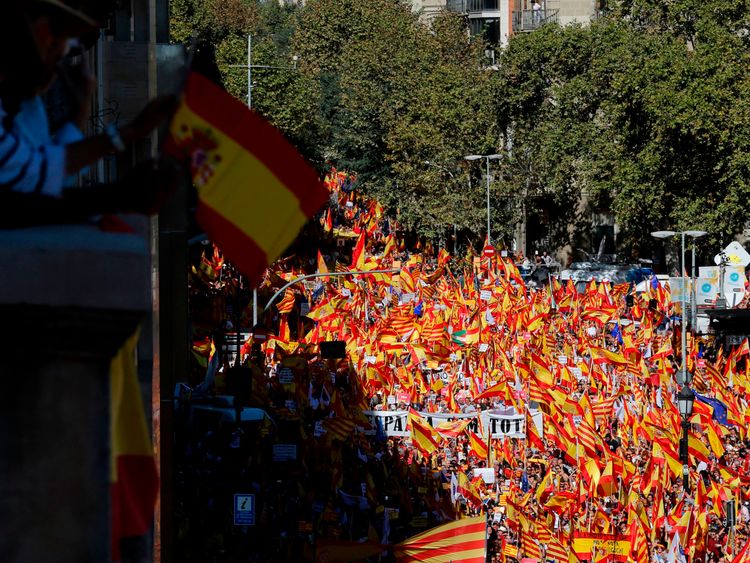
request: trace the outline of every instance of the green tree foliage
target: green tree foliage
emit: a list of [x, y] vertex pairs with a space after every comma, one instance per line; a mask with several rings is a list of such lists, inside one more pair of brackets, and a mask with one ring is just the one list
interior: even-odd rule
[[485, 228], [485, 169], [483, 161], [465, 162], [464, 155], [498, 153], [504, 158], [492, 163], [493, 238], [509, 242], [515, 223], [523, 218], [543, 224], [553, 244], [582, 245], [587, 250], [598, 241], [587, 241], [593, 213], [614, 214], [620, 228], [620, 248], [647, 251], [653, 244], [646, 233], [657, 228], [705, 229], [713, 235], [704, 244], [714, 246], [741, 231], [748, 217], [745, 205], [750, 195], [750, 105], [748, 69], [750, 11], [745, 3], [687, 0], [617, 0], [606, 5], [606, 15], [587, 26], [546, 26], [532, 33], [516, 35], [498, 55], [496, 66], [490, 67], [481, 38], [469, 38], [464, 18], [444, 13], [428, 26], [420, 22], [405, 0], [310, 0], [302, 7], [249, 0], [173, 0], [172, 29], [175, 40], [185, 41], [195, 32], [212, 46], [227, 90], [245, 100], [247, 92], [247, 33], [253, 33], [253, 64], [277, 68], [253, 68], [253, 107], [274, 122], [321, 170], [330, 164], [357, 172], [360, 188], [377, 198], [408, 227], [419, 233], [441, 238], [455, 228], [481, 241]]
[[484, 44], [469, 39], [462, 17], [447, 14], [437, 19], [430, 28], [420, 22], [407, 3], [388, 0], [312, 0], [302, 14], [295, 39], [305, 71], [316, 75], [323, 87], [321, 104], [326, 126], [320, 141], [326, 145], [325, 156], [338, 165], [356, 171], [361, 187], [395, 212], [406, 226], [422, 234], [440, 236], [455, 227], [481, 233], [483, 206], [481, 182], [475, 182], [473, 191], [468, 189], [468, 170], [461, 156], [479, 151], [492, 150], [498, 140], [493, 122], [491, 82], [482, 62]]
[[[253, 64], [295, 68], [253, 69], [253, 107], [282, 129], [303, 153], [322, 168], [331, 164], [357, 173], [360, 188], [381, 200], [408, 227], [423, 235], [442, 236], [456, 227], [467, 232], [483, 233], [483, 179], [480, 167], [469, 168], [462, 155], [494, 150], [498, 140], [493, 118], [491, 82], [483, 61], [484, 44], [468, 37], [463, 19], [452, 14], [439, 18], [431, 29], [422, 23], [404, 0], [310, 0], [304, 8], [267, 3], [245, 3], [245, 27], [237, 27], [209, 4], [196, 0], [177, 0], [173, 6], [173, 39], [184, 41], [195, 31], [213, 46], [226, 89], [241, 99], [247, 99], [247, 48], [247, 33], [253, 33]], [[469, 192], [469, 172], [474, 174], [473, 191]]]
[[[570, 223], [583, 209], [575, 204], [582, 194], [591, 211], [613, 212], [621, 229], [619, 240], [622, 248], [646, 250], [653, 244], [647, 232], [657, 228], [704, 229], [712, 234], [703, 244], [714, 247], [742, 230], [749, 216], [745, 202], [750, 194], [747, 161], [749, 84], [746, 69], [748, 64], [747, 33], [740, 32], [739, 23], [747, 24], [747, 9], [715, 2], [701, 3], [686, 1], [666, 4], [644, 0], [614, 5], [611, 15], [585, 27], [547, 27], [537, 32], [516, 37], [500, 59], [498, 118], [502, 128], [513, 135], [513, 154], [506, 163], [508, 176], [513, 178], [516, 155], [533, 154], [533, 163], [524, 178], [508, 183], [516, 193], [523, 189], [518, 180], [537, 187], [531, 194], [554, 211], [565, 209]], [[558, 228], [558, 241], [564, 242], [564, 233]]]

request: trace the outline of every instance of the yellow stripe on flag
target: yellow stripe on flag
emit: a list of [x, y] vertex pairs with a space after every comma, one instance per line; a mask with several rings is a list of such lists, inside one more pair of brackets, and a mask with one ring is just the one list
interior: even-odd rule
[[110, 423], [111, 461], [110, 466], [111, 534], [112, 554], [115, 559], [119, 559], [119, 543], [121, 538], [145, 535], [153, 519], [155, 502], [158, 492], [158, 477], [137, 376], [135, 352], [139, 335], [137, 330], [123, 345], [110, 363]]
[[[145, 416], [140, 387], [137, 378], [137, 370], [135, 358], [135, 351], [139, 335], [137, 330], [125, 343], [111, 362], [110, 371], [110, 417], [111, 459], [115, 461], [118, 456], [127, 455], [134, 455], [153, 456], [153, 451], [150, 435]], [[111, 463], [111, 475], [112, 483], [116, 481], [116, 463]]]
[[416, 557], [411, 554], [412, 559], [406, 558], [397, 558], [397, 561], [417, 561], [421, 563], [485, 563], [485, 549], [482, 548], [460, 551], [453, 551], [447, 555], [438, 555], [431, 557]]
[[407, 539], [403, 542], [394, 546], [394, 553], [398, 562], [409, 562], [413, 561], [435, 563], [461, 562], [466, 563], [484, 563], [486, 554], [486, 518], [483, 514], [476, 517], [455, 521], [432, 529]]

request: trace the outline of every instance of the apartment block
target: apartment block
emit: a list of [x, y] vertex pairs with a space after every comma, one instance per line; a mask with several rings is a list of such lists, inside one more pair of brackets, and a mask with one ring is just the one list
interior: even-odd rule
[[[597, 16], [597, 0], [446, 0], [442, 3], [438, 0], [413, 0], [413, 4], [431, 4], [430, 9], [435, 10], [434, 4], [441, 3], [445, 9], [465, 15], [468, 19], [471, 35], [484, 34], [489, 42], [504, 47], [513, 34], [532, 31], [547, 23], [565, 25], [576, 23], [586, 24]], [[427, 6], [424, 6], [424, 14], [428, 13]]]

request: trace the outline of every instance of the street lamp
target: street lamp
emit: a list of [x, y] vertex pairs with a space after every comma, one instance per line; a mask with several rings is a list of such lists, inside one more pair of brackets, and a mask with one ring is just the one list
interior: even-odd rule
[[[228, 65], [232, 68], [245, 68], [247, 71], [247, 108], [253, 109], [252, 100], [252, 91], [253, 87], [252, 74], [252, 68], [278, 69], [285, 70], [297, 70], [298, 55], [292, 57], [293, 67], [255, 64], [252, 63], [252, 34], [248, 34], [247, 39], [247, 63], [244, 65]], [[256, 287], [253, 291], [253, 325], [258, 325], [258, 292]]]
[[694, 393], [687, 384], [683, 384], [677, 395], [678, 409], [682, 419], [682, 424], [683, 434], [681, 439], [679, 448], [680, 460], [683, 464], [683, 486], [686, 492], [689, 492], [688, 444], [688, 432], [690, 425], [689, 419], [692, 413], [695, 397]]
[[292, 58], [292, 66], [261, 65], [261, 64], [252, 64], [252, 34], [248, 34], [247, 43], [247, 64], [241, 65], [229, 65], [230, 68], [245, 68], [247, 71], [247, 77], [248, 89], [247, 102], [248, 108], [252, 109], [252, 90], [253, 86], [252, 77], [252, 69], [255, 68], [271, 69], [290, 70], [297, 70], [297, 65], [299, 58], [296, 54]]
[[474, 161], [482, 158], [486, 158], [486, 187], [487, 209], [487, 245], [491, 244], [490, 233], [491, 235], [490, 221], [491, 223], [490, 214], [490, 167], [489, 161], [499, 159], [503, 156], [499, 154], [479, 155], [474, 154], [465, 156], [464, 159], [468, 161]]
[[677, 382], [684, 384], [689, 383], [687, 376], [687, 371], [686, 352], [687, 340], [686, 336], [687, 324], [685, 321], [686, 314], [685, 297], [686, 278], [685, 273], [685, 237], [689, 235], [693, 240], [692, 256], [691, 283], [691, 297], [690, 295], [692, 317], [691, 324], [695, 332], [696, 312], [695, 306], [696, 302], [694, 289], [695, 267], [695, 239], [704, 236], [709, 233], [697, 230], [679, 231], [672, 231], [667, 230], [650, 232], [653, 237], [659, 239], [666, 239], [675, 236], [680, 235], [681, 239], [681, 263], [682, 270], [681, 274], [683, 291], [682, 302], [681, 327], [681, 341], [682, 355], [681, 380]]

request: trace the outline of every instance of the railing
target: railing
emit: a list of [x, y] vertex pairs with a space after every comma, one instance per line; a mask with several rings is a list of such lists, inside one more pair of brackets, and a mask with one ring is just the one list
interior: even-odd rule
[[467, 0], [447, 0], [446, 5], [446, 9], [453, 12], [460, 13], [465, 13], [467, 10]]
[[512, 26], [513, 32], [519, 32], [532, 31], [548, 23], [558, 23], [559, 10], [540, 9], [538, 10], [532, 10], [514, 11], [512, 17]]
[[499, 0], [447, 0], [446, 4], [446, 8], [450, 11], [461, 13], [478, 13], [486, 11], [497, 11], [500, 9], [499, 4]]

